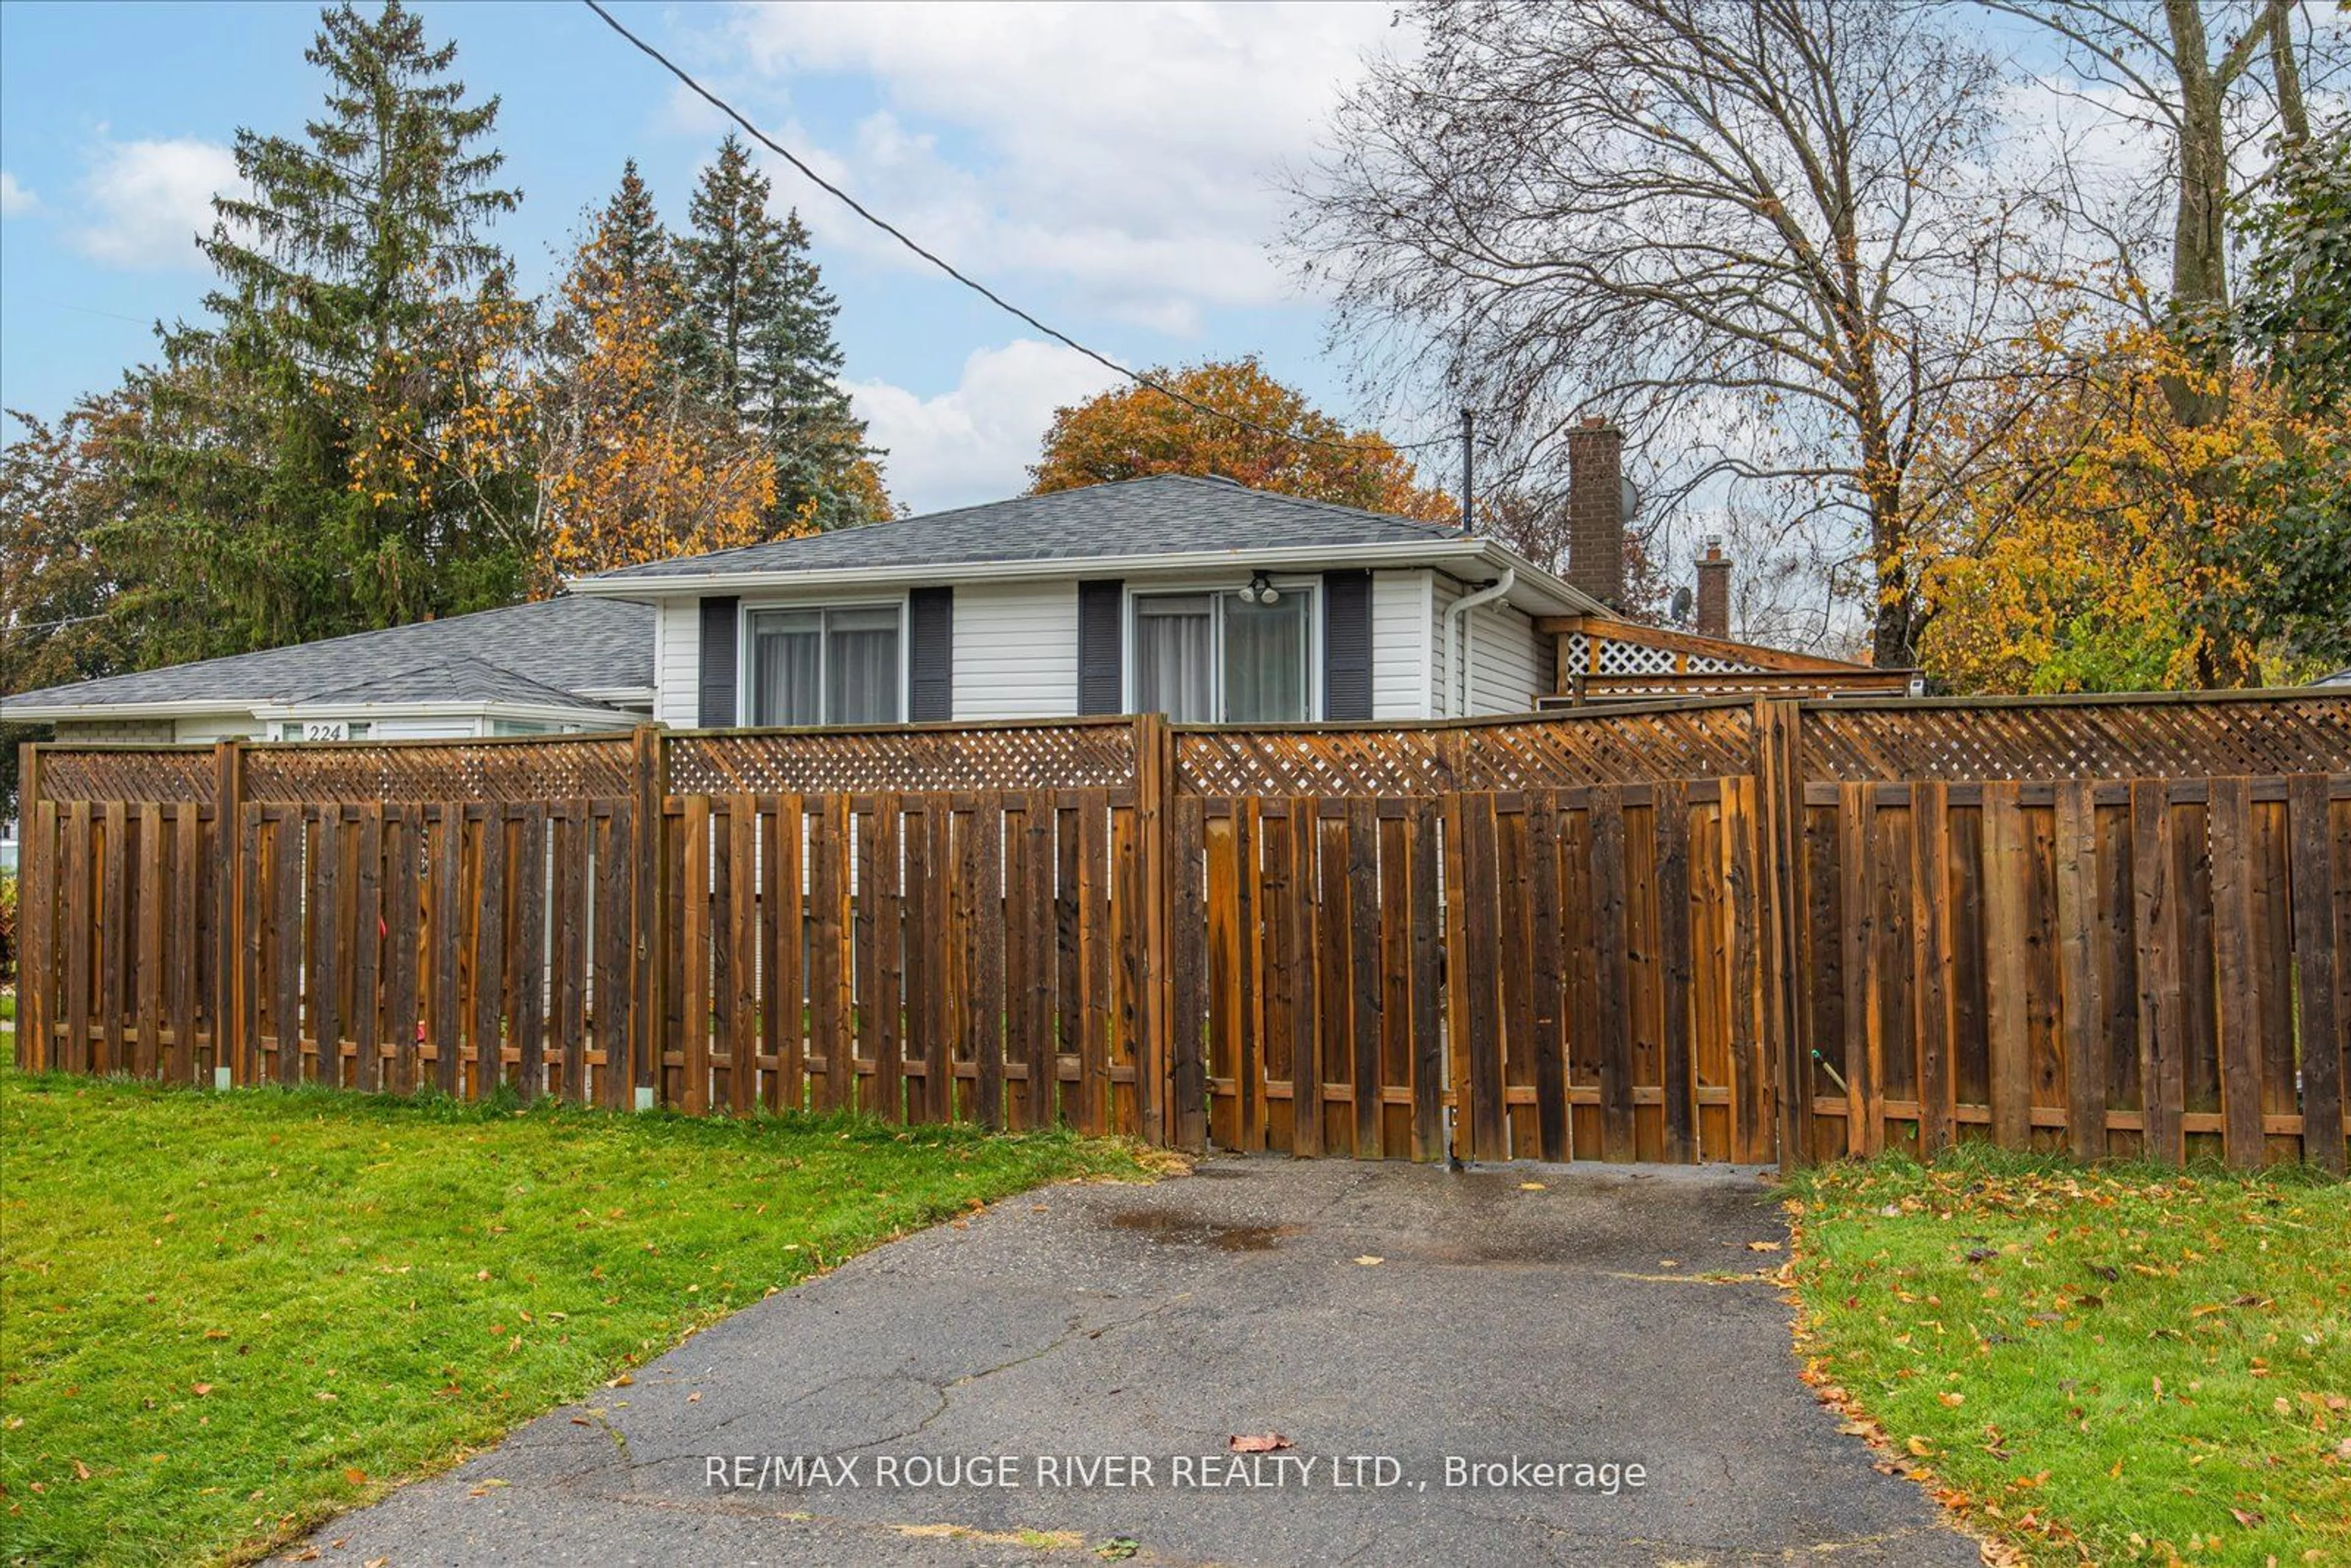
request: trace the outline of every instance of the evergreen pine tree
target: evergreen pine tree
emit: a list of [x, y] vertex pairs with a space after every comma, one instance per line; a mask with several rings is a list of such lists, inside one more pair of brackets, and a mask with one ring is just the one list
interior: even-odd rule
[[689, 208], [691, 233], [679, 243], [682, 270], [700, 333], [690, 365], [699, 383], [768, 441], [777, 459], [777, 531], [791, 526], [839, 527], [890, 515], [864, 431], [838, 380], [844, 361], [832, 332], [839, 308], [810, 252], [810, 235], [794, 212], [778, 221], [769, 211], [771, 186], [739, 140], [730, 134], [704, 176]]
[[228, 643], [255, 647], [400, 622], [510, 599], [520, 585], [529, 476], [518, 451], [520, 362], [530, 311], [510, 293], [506, 259], [486, 231], [520, 196], [496, 181], [503, 156], [488, 145], [498, 100], [466, 103], [465, 85], [450, 76], [456, 47], [429, 44], [421, 21], [395, 0], [370, 17], [348, 2], [326, 12], [307, 59], [328, 78], [324, 112], [297, 138], [239, 131], [235, 159], [251, 195], [215, 198], [215, 228], [200, 245], [220, 277], [205, 302], [214, 321], [167, 331], [139, 468], [141, 498], [119, 543], [164, 571], [156, 591], [206, 600]]

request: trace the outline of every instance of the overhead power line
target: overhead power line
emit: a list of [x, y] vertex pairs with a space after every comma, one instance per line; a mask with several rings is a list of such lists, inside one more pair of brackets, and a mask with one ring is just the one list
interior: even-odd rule
[[[582, 0], [612, 30], [805, 177], [908, 251], [1016, 319], [1126, 380], [1203, 413], [1279, 439], [1302, 444], [1361, 453], [1372, 449], [1364, 442], [1313, 436], [1277, 427], [1212, 405], [1120, 364], [1104, 354], [1049, 324], [960, 270], [869, 208], [756, 126], [748, 118], [622, 24], [598, 0]], [[1406, 452], [1451, 444], [1449, 436], [1411, 443], [1386, 443], [1393, 451]]]

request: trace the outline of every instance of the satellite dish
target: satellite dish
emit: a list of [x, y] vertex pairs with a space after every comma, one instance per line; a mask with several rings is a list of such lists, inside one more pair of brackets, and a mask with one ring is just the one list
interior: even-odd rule
[[1682, 586], [1676, 590], [1671, 601], [1671, 619], [1677, 623], [1687, 622], [1692, 612], [1694, 599], [1693, 591], [1687, 586]]
[[1638, 515], [1642, 497], [1639, 488], [1629, 477], [1620, 477], [1620, 497], [1623, 517], [1629, 521]]

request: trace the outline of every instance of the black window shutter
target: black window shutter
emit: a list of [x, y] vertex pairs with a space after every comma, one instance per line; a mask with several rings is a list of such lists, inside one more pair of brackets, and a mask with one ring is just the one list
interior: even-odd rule
[[949, 586], [914, 588], [909, 593], [909, 720], [915, 722], [950, 720], [953, 716], [953, 588]]
[[1079, 710], [1081, 715], [1112, 715], [1124, 711], [1122, 659], [1123, 580], [1083, 580], [1078, 583]]
[[1373, 717], [1371, 573], [1367, 570], [1344, 570], [1323, 573], [1323, 717], [1332, 720], [1367, 721]]
[[704, 597], [700, 601], [700, 664], [697, 721], [704, 727], [733, 727], [737, 724], [737, 683], [738, 601], [737, 597]]

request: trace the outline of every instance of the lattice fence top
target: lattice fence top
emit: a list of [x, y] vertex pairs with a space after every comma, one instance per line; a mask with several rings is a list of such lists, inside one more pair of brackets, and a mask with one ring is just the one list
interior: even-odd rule
[[383, 801], [408, 803], [453, 800], [516, 801], [630, 795], [634, 787], [631, 741], [624, 736], [594, 738], [534, 738], [377, 746], [288, 744], [251, 746], [245, 749], [242, 794], [246, 802]]
[[2351, 696], [2293, 694], [2241, 700], [1996, 703], [1877, 706], [1843, 702], [1805, 705], [1802, 727], [1804, 774], [1828, 779], [2030, 779], [2320, 773], [2351, 771]]
[[183, 748], [147, 749], [105, 747], [58, 751], [45, 747], [41, 751], [39, 789], [43, 798], [61, 802], [108, 800], [213, 803], [216, 797], [217, 778], [213, 751]]
[[674, 736], [668, 744], [668, 789], [674, 793], [895, 791], [1105, 788], [1131, 785], [1137, 776], [1134, 725], [1119, 720], [956, 728], [902, 728], [860, 731], [697, 732]]
[[1752, 718], [1748, 706], [1712, 706], [1453, 725], [1249, 730], [1176, 729], [1176, 785], [1180, 792], [1207, 796], [1358, 793], [1428, 794], [1455, 789], [1517, 789], [1738, 775], [1751, 771]]

